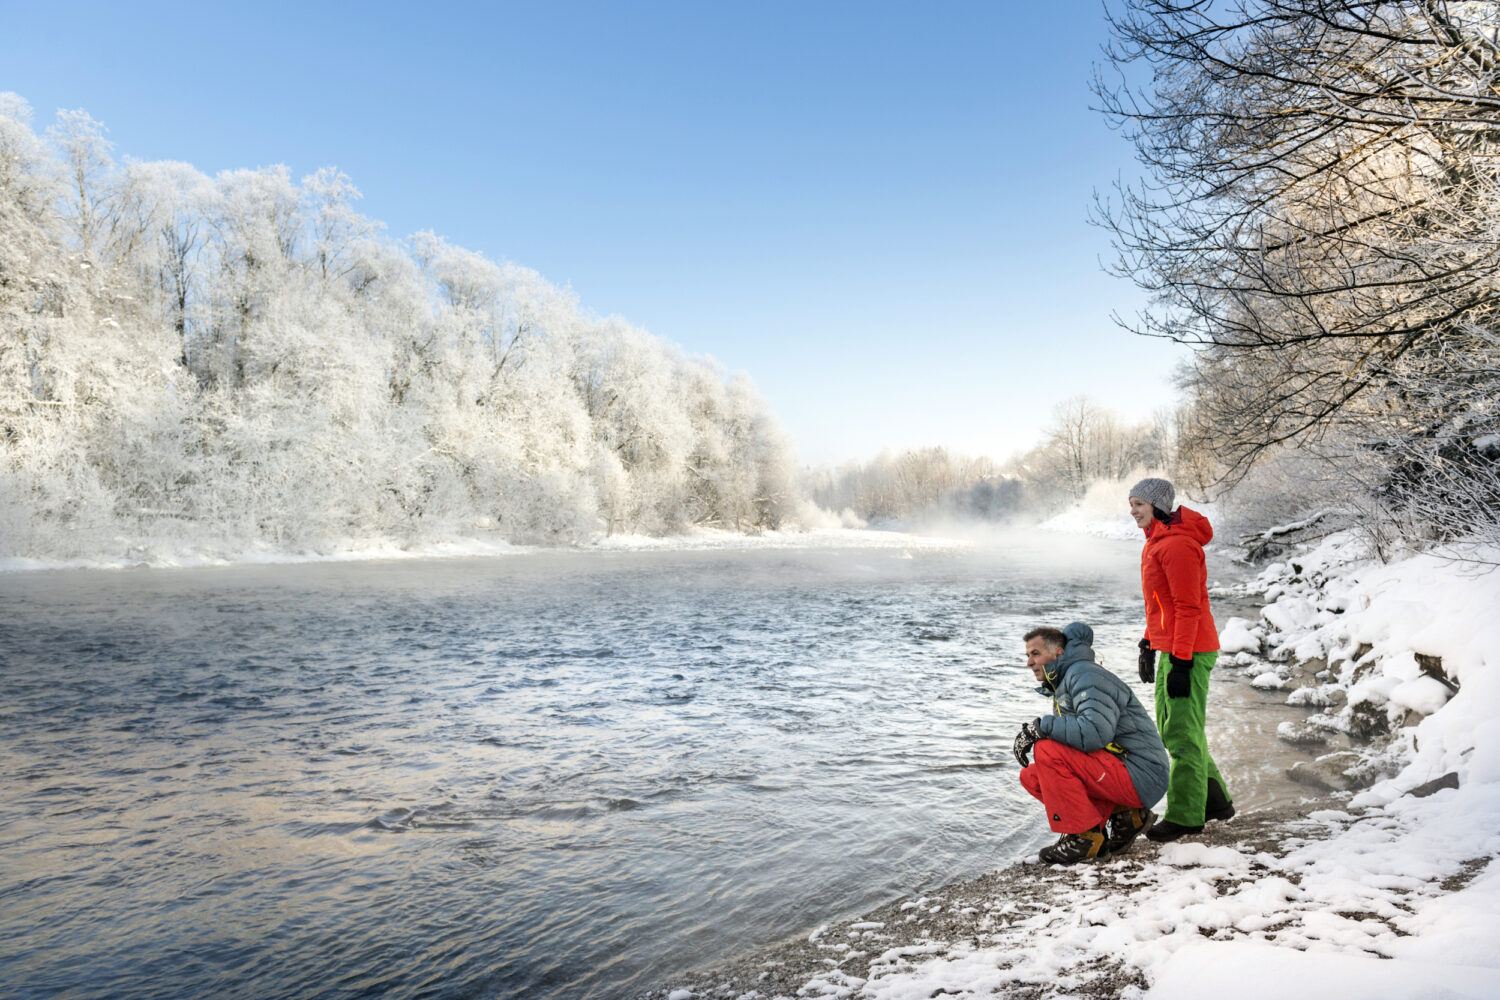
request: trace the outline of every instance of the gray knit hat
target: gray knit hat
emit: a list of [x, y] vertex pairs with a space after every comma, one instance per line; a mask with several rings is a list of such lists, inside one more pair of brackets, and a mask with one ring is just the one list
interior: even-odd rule
[[1129, 491], [1129, 497], [1142, 499], [1152, 504], [1152, 506], [1166, 514], [1170, 514], [1175, 509], [1175, 491], [1171, 483], [1165, 479], [1155, 478], [1146, 478], [1136, 483]]

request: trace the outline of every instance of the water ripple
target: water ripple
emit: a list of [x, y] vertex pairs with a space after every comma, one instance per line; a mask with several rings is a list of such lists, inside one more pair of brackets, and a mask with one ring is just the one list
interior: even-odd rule
[[948, 553], [896, 556], [821, 551], [518, 556], [507, 560], [277, 567], [128, 574], [35, 573], [0, 580], [8, 620], [0, 682], [0, 767], [10, 798], [0, 837], [9, 874], [0, 876], [0, 980], [37, 995], [346, 997], [352, 995], [624, 997], [667, 974], [906, 889], [990, 868], [1036, 832], [1028, 801], [1009, 772], [1009, 733], [1039, 709], [1018, 656], [1020, 634], [1034, 622], [1114, 608], [1093, 618], [1103, 646], [1132, 647], [1134, 604], [1104, 602], [1109, 581], [1060, 582]]

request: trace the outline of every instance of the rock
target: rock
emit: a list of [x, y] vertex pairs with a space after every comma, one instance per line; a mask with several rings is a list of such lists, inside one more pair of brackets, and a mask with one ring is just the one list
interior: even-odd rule
[[1369, 700], [1360, 700], [1350, 704], [1349, 731], [1352, 736], [1366, 739], [1390, 733], [1391, 724], [1385, 706]]
[[1460, 787], [1457, 772], [1451, 772], [1411, 789], [1407, 794], [1417, 798], [1426, 797], [1444, 789], [1456, 789]]
[[1337, 686], [1321, 685], [1316, 687], [1299, 687], [1288, 696], [1287, 704], [1297, 706], [1324, 707], [1340, 707], [1346, 700], [1347, 696], [1345, 691]]
[[1441, 657], [1420, 653], [1413, 653], [1415, 659], [1422, 674], [1435, 680], [1447, 687], [1450, 693], [1457, 693], [1460, 688], [1459, 682], [1444, 671]]
[[1369, 783], [1364, 776], [1351, 775], [1349, 771], [1360, 766], [1364, 759], [1357, 753], [1350, 751], [1338, 751], [1320, 757], [1310, 762], [1298, 762], [1286, 771], [1287, 775], [1292, 781], [1326, 791], [1352, 791], [1364, 787]]
[[1316, 746], [1327, 745], [1327, 736], [1317, 728], [1305, 723], [1301, 724], [1285, 721], [1278, 725], [1276, 733], [1278, 739], [1285, 743], [1295, 746]]

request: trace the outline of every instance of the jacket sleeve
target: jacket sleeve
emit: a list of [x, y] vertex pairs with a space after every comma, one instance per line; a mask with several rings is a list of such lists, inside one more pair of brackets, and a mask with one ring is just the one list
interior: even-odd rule
[[1169, 589], [1169, 599], [1173, 602], [1174, 618], [1173, 634], [1170, 638], [1170, 655], [1191, 660], [1204, 611], [1201, 595], [1206, 593], [1206, 567], [1200, 546], [1184, 540], [1180, 543], [1161, 547], [1160, 564]]
[[[1121, 707], [1105, 692], [1098, 687], [1084, 682], [1070, 687], [1071, 700], [1076, 714], [1067, 716], [1049, 715], [1041, 717], [1039, 729], [1043, 737], [1056, 740], [1086, 753], [1101, 749], [1114, 739]], [[1065, 684], [1081, 671], [1076, 669], [1065, 678]]]

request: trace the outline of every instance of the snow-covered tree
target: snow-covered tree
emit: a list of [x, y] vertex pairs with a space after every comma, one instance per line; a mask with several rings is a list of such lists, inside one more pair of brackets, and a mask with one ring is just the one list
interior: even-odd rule
[[531, 269], [487, 259], [426, 231], [398, 244], [353, 209], [360, 193], [346, 175], [328, 167], [295, 182], [285, 166], [227, 171], [210, 180], [185, 163], [114, 162], [103, 126], [82, 112], [65, 112], [43, 142], [31, 129], [29, 108], [15, 95], [0, 95], [0, 553], [51, 556], [182, 547], [317, 549], [375, 539], [404, 541], [487, 533], [518, 541], [575, 543], [599, 532], [666, 532], [702, 525], [751, 530], [777, 526], [793, 502], [790, 449], [753, 385], [617, 319], [599, 319]]
[[1106, 109], [1134, 144], [1149, 177], [1101, 210], [1120, 251], [1119, 269], [1157, 296], [1153, 307], [1134, 324], [1138, 331], [1200, 346], [1183, 378], [1189, 397], [1184, 428], [1196, 458], [1214, 457], [1208, 478], [1230, 485], [1288, 446], [1318, 451], [1332, 464], [1355, 449], [1386, 467], [1369, 485], [1387, 499], [1391, 513], [1433, 503], [1466, 475], [1483, 496], [1495, 463], [1478, 443], [1500, 429], [1491, 402], [1500, 392], [1495, 336], [1500, 299], [1500, 7], [1490, 2], [1273, 0], [1228, 4], [1127, 0], [1110, 6], [1116, 41], [1109, 57], [1123, 84], [1097, 87]]

